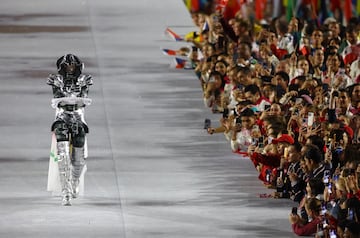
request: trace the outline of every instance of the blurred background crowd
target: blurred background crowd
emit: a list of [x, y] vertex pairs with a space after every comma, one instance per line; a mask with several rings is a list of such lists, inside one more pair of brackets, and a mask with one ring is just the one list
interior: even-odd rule
[[360, 1], [344, 0], [251, 0], [183, 0], [196, 29], [182, 37], [175, 35], [192, 45], [175, 50], [173, 55], [182, 56], [182, 64], [177, 68], [193, 69], [203, 92], [204, 105], [214, 113], [219, 113], [219, 122], [211, 123], [209, 119], [205, 120], [205, 128], [209, 134], [223, 133], [232, 151], [251, 160], [259, 174], [258, 179], [267, 187], [273, 190], [271, 198], [291, 199], [298, 204], [289, 215], [290, 224], [297, 235], [323, 237], [360, 237], [360, 193], [359, 189], [360, 179], [360, 19], [358, 15], [360, 8]]

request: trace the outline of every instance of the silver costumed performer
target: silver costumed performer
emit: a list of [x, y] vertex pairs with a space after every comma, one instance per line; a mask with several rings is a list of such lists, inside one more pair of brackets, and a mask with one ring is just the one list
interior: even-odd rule
[[[86, 135], [89, 130], [84, 118], [84, 110], [85, 106], [90, 105], [91, 101], [88, 97], [89, 86], [93, 84], [92, 76], [82, 74], [83, 64], [78, 57], [72, 54], [66, 54], [58, 59], [56, 63], [58, 74], [50, 74], [46, 83], [52, 86], [54, 99], [52, 101], [52, 105], [56, 110], [55, 120], [50, 128], [53, 133], [53, 138], [52, 149], [50, 159], [48, 186], [48, 191], [56, 191], [56, 185], [54, 185], [54, 180], [60, 181], [60, 187], [63, 205], [71, 205], [71, 199], [75, 198], [79, 195], [80, 179], [84, 175], [86, 168], [87, 147], [86, 142]], [[59, 173], [54, 176], [54, 171]], [[53, 170], [57, 167], [58, 171]]]

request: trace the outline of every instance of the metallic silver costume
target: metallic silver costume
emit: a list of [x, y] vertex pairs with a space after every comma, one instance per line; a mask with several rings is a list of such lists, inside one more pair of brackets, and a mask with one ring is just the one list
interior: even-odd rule
[[80, 74], [83, 68], [83, 64], [78, 57], [72, 54], [68, 54], [59, 58], [56, 63], [59, 74], [50, 74], [46, 83], [52, 86], [54, 98], [52, 101], [52, 105], [56, 110], [55, 120], [50, 129], [56, 134], [58, 163], [60, 180], [62, 192], [62, 205], [71, 205], [71, 199], [77, 197], [79, 190], [79, 179], [86, 162], [84, 154], [85, 137], [89, 130], [84, 118], [84, 106], [91, 104], [91, 99], [87, 98], [89, 87], [93, 83], [90, 75], [86, 75]]

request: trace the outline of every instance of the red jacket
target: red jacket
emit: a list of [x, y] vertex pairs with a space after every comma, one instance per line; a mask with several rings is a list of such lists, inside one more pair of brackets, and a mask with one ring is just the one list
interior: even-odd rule
[[292, 228], [295, 234], [296, 234], [299, 236], [310, 236], [316, 233], [317, 231], [317, 225], [321, 223], [322, 222], [320, 217], [317, 217], [317, 218], [308, 223], [304, 225], [298, 224], [292, 224]]

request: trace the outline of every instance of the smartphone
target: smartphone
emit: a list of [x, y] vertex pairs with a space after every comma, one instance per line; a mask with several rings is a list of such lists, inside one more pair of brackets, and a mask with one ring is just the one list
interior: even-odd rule
[[324, 172], [323, 181], [324, 185], [327, 186], [329, 185], [330, 179], [330, 171], [329, 170], [325, 170]]
[[294, 215], [297, 215], [297, 212], [298, 208], [296, 207], [292, 207], [292, 211], [290, 212]]
[[235, 122], [237, 125], [241, 125], [241, 118], [236, 118]]
[[329, 234], [329, 238], [337, 238], [337, 235], [335, 231], [333, 230], [331, 230]]
[[302, 126], [305, 127], [308, 125], [308, 118], [303, 118], [302, 121]]
[[270, 109], [271, 105], [266, 104], [264, 107], [264, 110], [267, 111]]
[[328, 193], [331, 194], [332, 192], [332, 183], [329, 183], [328, 186]]
[[258, 139], [256, 138], [252, 138], [251, 146], [252, 145], [257, 146], [258, 144]]
[[206, 130], [211, 127], [211, 120], [207, 118], [206, 118], [204, 122], [204, 129]]
[[284, 158], [287, 158], [289, 154], [288, 149], [288, 147], [285, 147], [284, 150]]
[[345, 76], [346, 72], [344, 68], [340, 68], [339, 71], [339, 75], [343, 77]]
[[353, 209], [349, 208], [348, 207], [348, 211], [347, 220], [351, 220], [350, 221], [354, 220], [354, 213]]
[[222, 114], [223, 118], [228, 118], [229, 113], [229, 109], [227, 108], [226, 107], [223, 111], [223, 116]]
[[314, 122], [314, 113], [312, 112], [308, 112], [308, 116], [307, 125], [310, 127], [312, 127]]
[[264, 148], [264, 138], [263, 137], [259, 137], [258, 140], [258, 147], [260, 148]]

